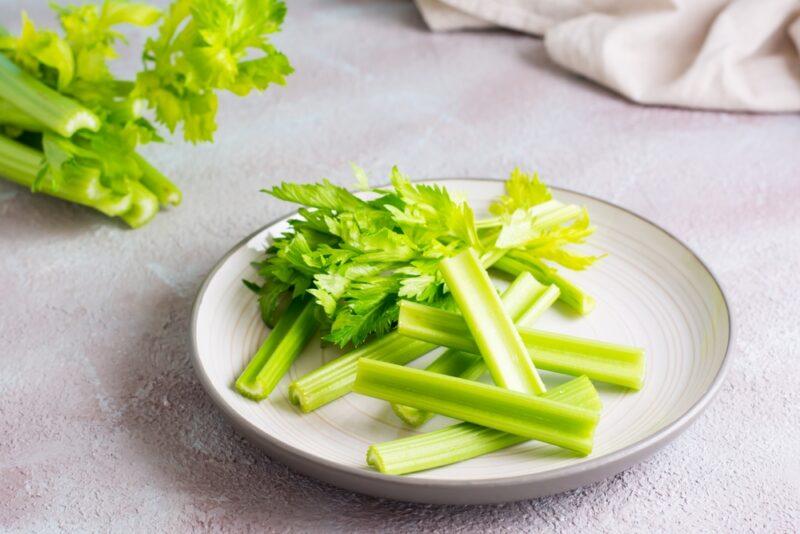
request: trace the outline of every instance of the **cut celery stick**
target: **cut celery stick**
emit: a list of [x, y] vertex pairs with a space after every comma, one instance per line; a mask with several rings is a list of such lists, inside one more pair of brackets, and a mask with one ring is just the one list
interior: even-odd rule
[[301, 408], [302, 412], [310, 412], [349, 393], [356, 378], [356, 363], [361, 358], [374, 359], [404, 365], [435, 349], [435, 345], [406, 337], [393, 331], [381, 337], [371, 341], [331, 361], [291, 383], [289, 390], [290, 401]]
[[[452, 349], [448, 349], [424, 369], [428, 372], [435, 373], [462, 378], [466, 380], [476, 380], [487, 370], [480, 355], [467, 353]], [[432, 412], [405, 405], [392, 403], [391, 406], [396, 415], [404, 422], [413, 427], [419, 427], [436, 414]]]
[[558, 402], [533, 394], [518, 392], [495, 386], [368, 359], [360, 359], [357, 365], [357, 377], [353, 387], [353, 392], [434, 412], [468, 422], [555, 445], [586, 455], [592, 451], [593, 434], [599, 418], [599, 412]]
[[[521, 273], [515, 280], [503, 293], [501, 297], [504, 306], [513, 320], [518, 324], [523, 320], [531, 322], [549, 306], [553, 303], [558, 294], [558, 289], [554, 286], [545, 287], [539, 283], [528, 273]], [[485, 372], [486, 368], [481, 357], [475, 354], [451, 350], [444, 353], [427, 367], [426, 371], [439, 373], [471, 380], [476, 380]], [[407, 406], [392, 404], [392, 408], [399, 418], [409, 425], [415, 427], [422, 425], [435, 414]]]
[[[519, 326], [517, 330], [531, 359], [537, 368], [576, 376], [585, 375], [592, 379], [639, 390], [643, 383], [645, 367], [644, 360], [644, 350], [639, 348], [541, 331]], [[408, 337], [467, 352], [475, 352], [478, 346], [470, 336], [469, 328], [463, 318], [455, 313], [408, 301], [401, 301], [398, 328], [398, 332]]]
[[520, 327], [519, 332], [534, 362], [542, 369], [576, 376], [583, 374], [591, 379], [638, 390], [643, 386], [645, 370], [645, 358], [643, 349], [634, 347]]
[[319, 327], [314, 316], [316, 304], [314, 300], [306, 297], [294, 299], [265, 341], [236, 381], [235, 386], [238, 392], [251, 399], [260, 400], [269, 396]]
[[519, 326], [531, 326], [546, 310], [550, 308], [560, 295], [560, 291], [557, 286], [551, 284], [543, 287], [533, 304], [517, 319], [516, 324]]
[[495, 383], [499, 386], [515, 391], [536, 394], [544, 392], [546, 388], [538, 374], [516, 329], [493, 285], [486, 270], [481, 266], [474, 250], [468, 249], [456, 256], [442, 260], [439, 265], [440, 271], [484, 359]]
[[559, 299], [580, 314], [585, 315], [591, 312], [597, 306], [594, 298], [579, 287], [561, 275], [554, 269], [548, 266], [540, 260], [530, 257], [523, 252], [511, 250], [504, 256], [493, 263], [493, 267], [499, 270], [515, 276], [522, 272], [528, 271], [541, 283], [547, 285], [552, 284], [557, 286], [561, 292]]
[[542, 294], [546, 292], [547, 288], [541, 284], [529, 273], [521, 273], [503, 292], [500, 297], [501, 303], [511, 320], [515, 322], [530, 310], [539, 299]]
[[[469, 459], [527, 441], [527, 438], [470, 423], [460, 423], [431, 432], [371, 445], [367, 453], [367, 463], [375, 469], [386, 474], [400, 475], [448, 465]], [[598, 395], [590, 380], [585, 375], [548, 390], [541, 397], [594, 411], [601, 410], [601, 403]]]
[[20, 110], [64, 137], [70, 137], [77, 131], [83, 128], [94, 131], [98, 130], [101, 124], [99, 119], [96, 115], [76, 101], [62, 95], [36, 79], [21, 69], [5, 56], [0, 53], [0, 97], [7, 101]]

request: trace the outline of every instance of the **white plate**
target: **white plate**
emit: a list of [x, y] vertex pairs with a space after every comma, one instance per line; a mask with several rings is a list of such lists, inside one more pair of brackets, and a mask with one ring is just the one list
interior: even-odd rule
[[[379, 474], [364, 464], [367, 445], [423, 431], [404, 428], [384, 402], [351, 394], [307, 415], [288, 403], [287, 383], [338, 355], [334, 349], [312, 342], [268, 401], [254, 402], [237, 395], [231, 385], [269, 331], [261, 321], [254, 295], [242, 285], [241, 279], [256, 279], [250, 263], [261, 254], [252, 248], [287, 229], [287, 217], [263, 228], [234, 247], [212, 271], [200, 290], [195, 305], [191, 332], [196, 373], [216, 404], [238, 429], [274, 457], [302, 472], [353, 491], [404, 500], [443, 503], [491, 503], [541, 496], [577, 487], [616, 473], [645, 458], [679, 434], [706, 407], [723, 380], [731, 331], [728, 307], [720, 287], [704, 264], [681, 242], [645, 219], [607, 202], [565, 190], [556, 190], [557, 199], [586, 206], [598, 230], [590, 239], [592, 249], [609, 255], [589, 270], [578, 273], [569, 272], [569, 277], [590, 291], [598, 302], [596, 310], [587, 317], [576, 317], [560, 306], [550, 310], [538, 321], [536, 328], [645, 347], [647, 363], [645, 387], [638, 392], [597, 384], [604, 405], [592, 455], [581, 459], [549, 445], [531, 442], [451, 466], [400, 477]], [[503, 189], [502, 181], [460, 178], [443, 184], [469, 201], [479, 216]], [[451, 422], [442, 417], [433, 419], [423, 430], [436, 429]], [[544, 379], [553, 384], [567, 377], [542, 372]], [[422, 366], [429, 357], [414, 363]]]

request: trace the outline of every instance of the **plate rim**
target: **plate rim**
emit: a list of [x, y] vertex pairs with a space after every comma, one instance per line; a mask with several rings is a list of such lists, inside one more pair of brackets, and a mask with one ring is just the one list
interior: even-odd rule
[[[199, 311], [211, 281], [230, 257], [261, 232], [297, 213], [296, 210], [272, 220], [239, 241], [216, 263], [206, 276], [196, 295], [192, 307], [190, 333], [191, 360], [197, 377], [214, 403], [233, 426], [260, 445], [266, 452], [305, 474], [349, 490], [402, 500], [430, 503], [496, 503], [546, 495], [568, 490], [615, 474], [648, 457], [680, 435], [704, 411], [720, 390], [731, 364], [731, 349], [736, 334], [728, 299], [723, 286], [714, 272], [691, 247], [672, 233], [648, 218], [632, 210], [594, 195], [563, 187], [550, 185], [552, 190], [583, 196], [623, 211], [643, 221], [672, 239], [686, 249], [708, 274], [721, 295], [728, 324], [728, 338], [722, 362], [712, 382], [698, 400], [675, 420], [656, 432], [614, 452], [577, 464], [536, 473], [510, 477], [455, 480], [430, 479], [423, 476], [409, 477], [382, 474], [375, 471], [343, 465], [334, 461], [318, 457], [281, 441], [257, 427], [231, 407], [216, 389], [202, 363], [199, 352], [197, 331]], [[491, 495], [478, 499], [450, 498], [446, 495], [435, 496], [430, 490], [452, 490], [468, 492], [476, 488], [506, 490], [501, 497]], [[498, 178], [462, 177], [447, 177], [416, 180], [422, 183], [433, 183], [453, 181], [503, 182]], [[554, 486], [549, 490], [534, 491], [527, 497], [524, 492], [525, 488], [534, 489], [538, 484]], [[558, 482], [584, 476], [579, 483], [558, 484]], [[417, 499], [411, 491], [424, 490]], [[346, 482], [334, 477], [346, 475]], [[623, 463], [626, 458], [632, 458], [631, 463]]]

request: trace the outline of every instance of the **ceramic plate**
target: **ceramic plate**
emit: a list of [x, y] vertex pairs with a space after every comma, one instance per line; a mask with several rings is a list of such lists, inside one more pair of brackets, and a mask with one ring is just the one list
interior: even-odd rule
[[[598, 230], [590, 239], [592, 250], [609, 255], [586, 272], [569, 273], [569, 277], [590, 291], [599, 303], [587, 317], [576, 317], [559, 305], [542, 315], [536, 328], [644, 347], [647, 360], [645, 387], [638, 392], [597, 384], [604, 405], [592, 455], [581, 459], [547, 444], [530, 442], [458, 464], [402, 477], [382, 475], [365, 466], [367, 445], [420, 432], [403, 426], [384, 402], [351, 394], [309, 414], [303, 414], [288, 402], [288, 383], [340, 354], [334, 349], [312, 342], [268, 401], [254, 402], [239, 396], [231, 386], [269, 331], [260, 319], [255, 298], [240, 280], [255, 278], [251, 264], [270, 235], [280, 235], [288, 226], [286, 217], [265, 227], [235, 246], [216, 266], [203, 285], [196, 300], [191, 331], [196, 372], [211, 397], [237, 429], [271, 455], [299, 471], [350, 490], [394, 499], [438, 503], [492, 503], [540, 496], [574, 488], [614, 474], [647, 457], [675, 437], [706, 407], [723, 380], [731, 331], [729, 312], [719, 284], [697, 256], [673, 236], [637, 215], [606, 202], [566, 190], [557, 190], [557, 199], [586, 206]], [[461, 179], [443, 181], [447, 188], [464, 196], [481, 217], [491, 200], [503, 192], [503, 182], [493, 180]], [[433, 430], [452, 422], [439, 416], [428, 423], [424, 430]], [[567, 377], [541, 372], [545, 381], [553, 385]], [[413, 364], [421, 367], [431, 360], [429, 356]]]

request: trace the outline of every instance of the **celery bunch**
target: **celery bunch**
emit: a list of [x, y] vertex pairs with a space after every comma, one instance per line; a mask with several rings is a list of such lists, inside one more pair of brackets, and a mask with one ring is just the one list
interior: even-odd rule
[[[63, 33], [40, 29], [23, 12], [21, 34], [13, 37], [0, 27], [0, 176], [37, 191], [96, 209], [107, 215], [119, 217], [133, 228], [149, 222], [162, 206], [180, 204], [182, 195], [178, 187], [137, 153], [138, 146], [163, 140], [159, 125], [171, 132], [182, 127], [184, 139], [191, 142], [211, 141], [216, 128], [217, 92], [224, 90], [243, 96], [253, 90], [262, 90], [272, 83], [282, 84], [292, 69], [286, 58], [269, 43], [268, 35], [278, 31], [285, 14], [285, 5], [278, 0], [176, 0], [165, 13], [150, 5], [116, 0], [106, 0], [100, 5], [54, 7]], [[142, 69], [133, 80], [117, 79], [107, 63], [117, 56], [116, 44], [126, 41], [118, 28], [127, 25], [146, 27], [159, 24], [156, 37], [148, 39], [142, 52]]]

